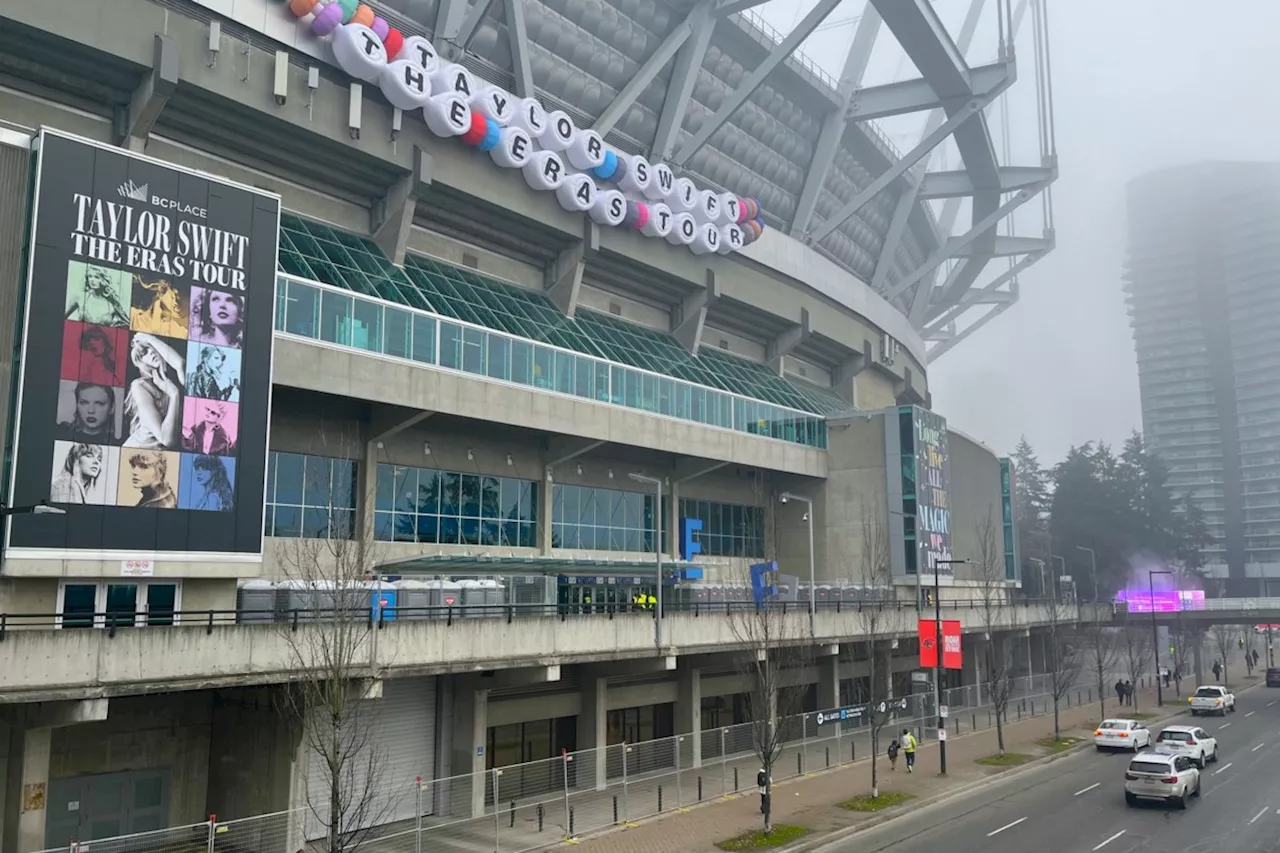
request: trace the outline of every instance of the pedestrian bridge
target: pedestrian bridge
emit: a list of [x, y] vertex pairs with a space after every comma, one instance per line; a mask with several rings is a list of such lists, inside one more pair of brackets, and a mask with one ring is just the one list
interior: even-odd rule
[[[1097, 621], [1111, 621], [1117, 624], [1149, 623], [1153, 620], [1160, 625], [1188, 624], [1193, 625], [1229, 624], [1233, 625], [1280, 624], [1280, 597], [1260, 597], [1256, 598], [1209, 598], [1195, 601], [1189, 600], [1174, 602], [1156, 601], [1156, 609], [1151, 609], [1149, 602], [1137, 601], [1128, 602], [1118, 601], [1109, 604], [1093, 605]], [[1086, 618], [1091, 605], [1081, 605], [1082, 617]]]

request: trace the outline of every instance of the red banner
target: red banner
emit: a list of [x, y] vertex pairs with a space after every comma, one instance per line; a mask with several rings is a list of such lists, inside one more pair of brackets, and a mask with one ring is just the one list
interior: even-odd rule
[[942, 662], [945, 669], [963, 670], [961, 632], [961, 624], [959, 620], [942, 620]]
[[[960, 620], [942, 620], [942, 667], [948, 669], [963, 669], [961, 636], [962, 634]], [[932, 668], [938, 666], [937, 627], [934, 620], [918, 620], [918, 634], [921, 668]]]

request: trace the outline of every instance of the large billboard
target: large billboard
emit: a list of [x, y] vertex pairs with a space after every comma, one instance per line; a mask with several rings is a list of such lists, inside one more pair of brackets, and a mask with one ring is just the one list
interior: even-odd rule
[[13, 507], [48, 501], [66, 510], [66, 515], [15, 515], [9, 526], [5, 551], [10, 558], [200, 559], [215, 555], [260, 558], [270, 396], [279, 197], [47, 129], [39, 135], [18, 399], [8, 503]]
[[918, 571], [922, 574], [947, 576], [954, 575], [953, 566], [948, 561], [952, 559], [950, 544], [950, 506], [948, 484], [948, 450], [946, 420], [942, 417], [921, 407], [913, 407], [913, 414], [916, 490], [916, 538]]

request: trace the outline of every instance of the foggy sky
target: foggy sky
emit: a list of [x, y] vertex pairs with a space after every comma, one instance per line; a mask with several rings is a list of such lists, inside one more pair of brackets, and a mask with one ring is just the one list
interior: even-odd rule
[[[1280, 73], [1280, 3], [1275, 0], [1227, 0], [1219, 5], [1190, 0], [1048, 0], [1060, 176], [1054, 187], [1057, 248], [1021, 277], [1021, 301], [929, 367], [934, 407], [955, 426], [1005, 454], [1025, 432], [1046, 465], [1058, 460], [1070, 445], [1100, 438], [1118, 444], [1141, 422], [1136, 365], [1120, 280], [1125, 244], [1125, 183], [1142, 172], [1203, 159], [1280, 160], [1280, 123], [1275, 92]], [[1018, 41], [1019, 79], [1010, 124], [1016, 135], [1034, 134], [1033, 67], [1028, 20]], [[818, 33], [804, 48], [825, 68], [838, 68], [842, 58], [833, 37], [849, 40], [853, 23]], [[812, 0], [773, 0], [762, 14], [784, 32], [813, 4]], [[938, 0], [934, 5], [954, 36], [969, 0]], [[978, 36], [968, 56], [971, 65], [992, 61], [990, 41]], [[880, 78], [915, 76], [911, 65], [888, 59]], [[859, 14], [863, 0], [845, 0], [828, 21]], [[1015, 165], [1035, 165], [1034, 137], [1030, 146], [1016, 145]], [[990, 2], [981, 31], [995, 31], [994, 4]], [[1018, 234], [1036, 236], [1041, 226], [1021, 227]], [[958, 219], [957, 233], [969, 222], [967, 211]], [[879, 41], [894, 43], [886, 28]]]

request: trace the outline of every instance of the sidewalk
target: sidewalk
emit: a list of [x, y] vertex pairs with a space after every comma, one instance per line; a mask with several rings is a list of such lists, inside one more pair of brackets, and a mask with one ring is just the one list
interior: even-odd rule
[[[623, 830], [602, 833], [579, 841], [574, 848], [581, 853], [687, 853], [718, 850], [716, 843], [760, 827], [759, 796], [753, 792], [723, 798], [706, 805], [682, 809]], [[862, 760], [837, 770], [816, 773], [774, 785], [774, 822], [799, 824], [811, 829], [811, 838], [884, 818], [883, 814], [850, 812], [839, 807], [839, 803], [870, 792], [870, 761]], [[921, 745], [915, 774], [907, 774], [901, 758], [897, 772], [890, 772], [887, 758], [877, 761], [880, 790], [909, 793], [920, 799], [936, 796], [1004, 771], [975, 763], [978, 759], [997, 753], [996, 730], [985, 729], [948, 740], [948, 777], [937, 776], [938, 754], [935, 740]], [[1006, 751], [1038, 757], [1047, 753], [1035, 741], [1053, 735], [1053, 716], [1037, 707], [1037, 716], [1016, 720], [1011, 706], [1011, 721], [1004, 726]], [[1061, 731], [1081, 736], [1098, 722], [1097, 702], [1060, 709]], [[1155, 688], [1138, 692], [1139, 714], [1155, 711]], [[1185, 700], [1170, 703], [1168, 696], [1161, 717], [1176, 714], [1185, 707]], [[1238, 690], [1257, 683], [1258, 677], [1233, 680]], [[1107, 706], [1109, 715], [1123, 716], [1112, 696]], [[890, 734], [888, 727], [881, 733], [886, 743]]]

